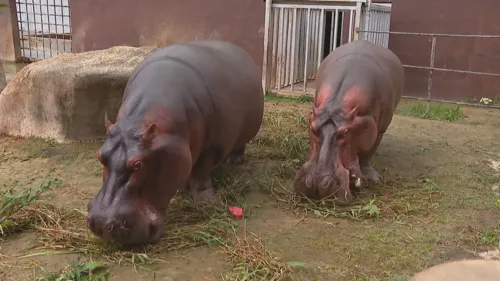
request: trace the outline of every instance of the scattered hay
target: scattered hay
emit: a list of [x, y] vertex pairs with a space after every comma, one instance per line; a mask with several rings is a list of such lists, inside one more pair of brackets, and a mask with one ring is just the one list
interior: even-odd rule
[[37, 233], [38, 241], [36, 248], [60, 251], [68, 251], [85, 255], [94, 258], [104, 259], [117, 264], [131, 264], [135, 266], [141, 266], [150, 265], [159, 260], [152, 257], [156, 254], [204, 245], [216, 246], [226, 242], [228, 232], [233, 226], [233, 222], [221, 208], [194, 207], [189, 201], [181, 199], [173, 201], [172, 207], [166, 218], [165, 233], [160, 242], [154, 245], [147, 245], [140, 249], [124, 250], [117, 245], [107, 243], [93, 235], [86, 227], [86, 214], [78, 210], [71, 210], [59, 209], [50, 204], [39, 204], [27, 207], [13, 217], [14, 222], [20, 221], [31, 225]]
[[292, 210], [296, 213], [312, 214], [316, 216], [325, 218], [328, 217], [345, 218], [357, 220], [367, 219], [377, 217], [390, 218], [398, 220], [403, 216], [418, 214], [422, 216], [427, 216], [433, 207], [433, 204], [443, 196], [443, 194], [431, 179], [426, 178], [416, 181], [412, 178], [405, 178], [401, 177], [395, 178], [385, 179], [376, 185], [368, 186], [358, 193], [354, 202], [348, 206], [341, 206], [335, 205], [334, 200], [313, 200], [297, 193], [292, 189], [291, 175], [295, 173], [297, 166], [284, 163], [268, 170], [268, 174], [260, 179], [260, 186], [274, 197], [281, 206]]
[[294, 262], [285, 263], [278, 258], [277, 254], [267, 249], [261, 239], [257, 234], [246, 231], [246, 225], [243, 226], [241, 238], [235, 232], [235, 239], [234, 243], [222, 245], [224, 250], [228, 256], [227, 261], [234, 265], [231, 271], [222, 277], [223, 280], [242, 280], [249, 281], [270, 280], [274, 281], [287, 280], [292, 280], [292, 266], [300, 266], [300, 263]]

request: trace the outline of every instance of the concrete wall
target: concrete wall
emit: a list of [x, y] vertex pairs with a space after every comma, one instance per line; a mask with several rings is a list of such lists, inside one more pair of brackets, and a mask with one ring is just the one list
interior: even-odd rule
[[243, 47], [253, 58], [258, 65], [262, 65], [263, 48], [265, 3], [260, 0], [240, 0], [236, 1], [218, 0], [141, 0], [140, 4], [135, 0], [71, 0], [72, 48], [73, 52], [80, 52], [107, 48], [117, 45], [139, 46], [144, 45], [150, 45], [163, 46], [171, 43], [199, 39], [221, 39], [230, 41]]
[[9, 8], [0, 8], [0, 60], [9, 61], [18, 61], [21, 56], [19, 46], [19, 36], [17, 26], [17, 20], [15, 6], [15, 0], [0, 0], [0, 3], [9, 5]]
[[[470, 1], [466, 0], [399, 0], [392, 3], [391, 31], [429, 33], [470, 34], [482, 34], [491, 35], [500, 34], [500, 19], [497, 14], [500, 7], [500, 1], [493, 0]], [[446, 38], [438, 37], [436, 46], [435, 67], [483, 72], [491, 72], [500, 73], [500, 39]], [[456, 101], [469, 101], [474, 98], [478, 100], [482, 97], [494, 98], [500, 96], [500, 78], [481, 75], [464, 74], [435, 71], [433, 75], [432, 98]], [[430, 66], [431, 36], [398, 35], [390, 34], [389, 48], [395, 52], [404, 64], [422, 66]], [[426, 97], [429, 70], [405, 69], [407, 79], [405, 95], [420, 97]]]

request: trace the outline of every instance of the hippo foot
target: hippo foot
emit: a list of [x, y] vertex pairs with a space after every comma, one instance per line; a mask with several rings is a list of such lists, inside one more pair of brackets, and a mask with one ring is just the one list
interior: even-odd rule
[[374, 183], [378, 183], [382, 178], [382, 177], [379, 172], [374, 169], [371, 165], [367, 165], [363, 167], [361, 167], [361, 171], [365, 179]]
[[206, 189], [201, 191], [193, 192], [193, 201], [197, 204], [208, 204], [213, 205], [217, 204], [218, 201], [214, 191], [211, 187], [210, 189]]
[[230, 153], [228, 157], [226, 159], [226, 164], [231, 164], [235, 165], [244, 163], [245, 160], [244, 149], [239, 149], [241, 150], [236, 150]]

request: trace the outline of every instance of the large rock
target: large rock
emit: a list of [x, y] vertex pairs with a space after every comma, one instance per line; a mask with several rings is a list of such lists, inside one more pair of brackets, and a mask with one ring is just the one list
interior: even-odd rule
[[411, 281], [496, 281], [500, 280], [500, 261], [496, 260], [463, 260], [459, 261], [448, 262], [431, 267], [417, 274], [409, 280]]
[[0, 95], [0, 134], [27, 137], [31, 136], [54, 139], [59, 142], [100, 139], [104, 137], [104, 115], [106, 111], [113, 122], [121, 103], [121, 99], [130, 74], [137, 64], [141, 62], [148, 53], [155, 48], [149, 47], [137, 48], [133, 47], [117, 46], [108, 49], [74, 54], [62, 54], [58, 56], [29, 64], [14, 76]]

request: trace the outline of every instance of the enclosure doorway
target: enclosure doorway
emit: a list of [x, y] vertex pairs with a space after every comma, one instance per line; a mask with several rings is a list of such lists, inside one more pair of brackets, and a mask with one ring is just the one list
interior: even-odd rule
[[362, 0], [317, 2], [309, 1], [294, 2], [274, 0], [266, 0], [266, 9], [262, 81], [264, 92], [273, 91], [288, 95], [307, 94], [314, 94], [316, 74], [323, 59], [331, 52], [341, 45], [361, 38], [386, 47], [388, 46], [388, 34], [366, 34], [359, 31], [363, 29], [389, 31], [390, 27], [390, 6], [381, 6]]

